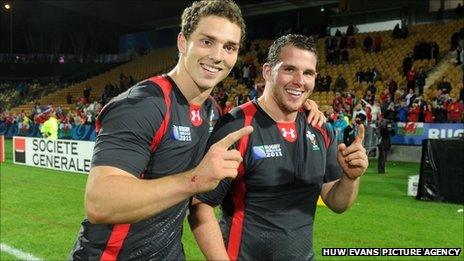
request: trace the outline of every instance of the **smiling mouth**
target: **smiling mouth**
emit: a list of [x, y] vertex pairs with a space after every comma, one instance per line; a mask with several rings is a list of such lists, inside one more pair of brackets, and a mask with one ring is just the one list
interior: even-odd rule
[[211, 66], [206, 64], [200, 63], [201, 67], [206, 71], [210, 73], [214, 73], [213, 74], [218, 72], [222, 70], [221, 68]]
[[289, 88], [285, 89], [286, 92], [291, 95], [296, 97], [300, 97], [302, 95], [303, 91], [294, 89], [290, 89]]

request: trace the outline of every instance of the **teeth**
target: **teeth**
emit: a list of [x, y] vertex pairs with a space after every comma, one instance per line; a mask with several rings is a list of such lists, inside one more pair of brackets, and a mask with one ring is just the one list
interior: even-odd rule
[[290, 89], [286, 89], [287, 93], [289, 93], [293, 95], [300, 96], [302, 93], [302, 91], [294, 90]]
[[202, 64], [202, 67], [206, 70], [210, 72], [214, 72], [213, 73], [220, 71], [218, 70], [220, 69], [212, 67], [204, 64]]

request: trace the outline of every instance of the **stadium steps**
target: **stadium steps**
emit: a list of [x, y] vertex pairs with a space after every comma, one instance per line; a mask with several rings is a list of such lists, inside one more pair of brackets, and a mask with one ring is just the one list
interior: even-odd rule
[[438, 81], [441, 80], [442, 76], [445, 76], [452, 66], [455, 66], [454, 62], [454, 58], [455, 58], [454, 52], [448, 52], [429, 74], [427, 78], [426, 77], [426, 82], [424, 86], [424, 90], [426, 90], [433, 85]]

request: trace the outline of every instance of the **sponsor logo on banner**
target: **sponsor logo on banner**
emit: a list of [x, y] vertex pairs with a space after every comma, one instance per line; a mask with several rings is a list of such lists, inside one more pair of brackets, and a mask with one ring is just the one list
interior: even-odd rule
[[14, 163], [37, 167], [53, 169], [65, 171], [87, 173], [90, 171], [91, 159], [93, 152], [94, 142], [88, 141], [62, 140], [54, 140], [38, 138], [22, 137], [14, 137], [13, 147], [14, 153]]
[[280, 144], [274, 144], [270, 145], [254, 146], [253, 145], [252, 152], [253, 157], [255, 160], [259, 160], [265, 158], [269, 158], [282, 157], [282, 150], [280, 146]]
[[14, 158], [15, 162], [22, 163], [26, 163], [26, 142], [25, 138], [15, 138], [14, 141]]

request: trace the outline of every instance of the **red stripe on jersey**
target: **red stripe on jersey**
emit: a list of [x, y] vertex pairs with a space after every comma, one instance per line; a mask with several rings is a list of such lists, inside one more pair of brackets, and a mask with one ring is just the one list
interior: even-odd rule
[[326, 149], [329, 148], [330, 142], [330, 138], [327, 132], [327, 130], [321, 127], [316, 124], [316, 126], [314, 128], [318, 130], [323, 136], [324, 142]]
[[129, 224], [115, 224], [111, 233], [110, 237], [108, 241], [105, 249], [101, 257], [100, 256], [100, 261], [118, 260], [117, 259], [117, 258], [122, 247], [124, 240], [126, 237], [129, 231], [131, 225]]
[[171, 83], [165, 77], [161, 76], [157, 76], [149, 79], [149, 80], [154, 82], [155, 83], [159, 86], [160, 86], [163, 93], [166, 106], [166, 113], [164, 118], [161, 124], [159, 129], [156, 132], [152, 140], [150, 150], [151, 148], [151, 152], [155, 151], [161, 141], [161, 140], [167, 131], [170, 118], [171, 99], [170, 94], [172, 87]]
[[[227, 251], [228, 255], [231, 260], [237, 260], [240, 248], [245, 212], [245, 198], [246, 188], [244, 178], [244, 166], [242, 161], [239, 166], [238, 170], [238, 174], [235, 182], [233, 187], [232, 194], [234, 205], [235, 210], [231, 224], [228, 242], [227, 247]], [[245, 115], [244, 127], [250, 125], [257, 110], [255, 106], [251, 101], [240, 106]], [[240, 139], [238, 149], [243, 158], [248, 146], [249, 135], [246, 135]]]

